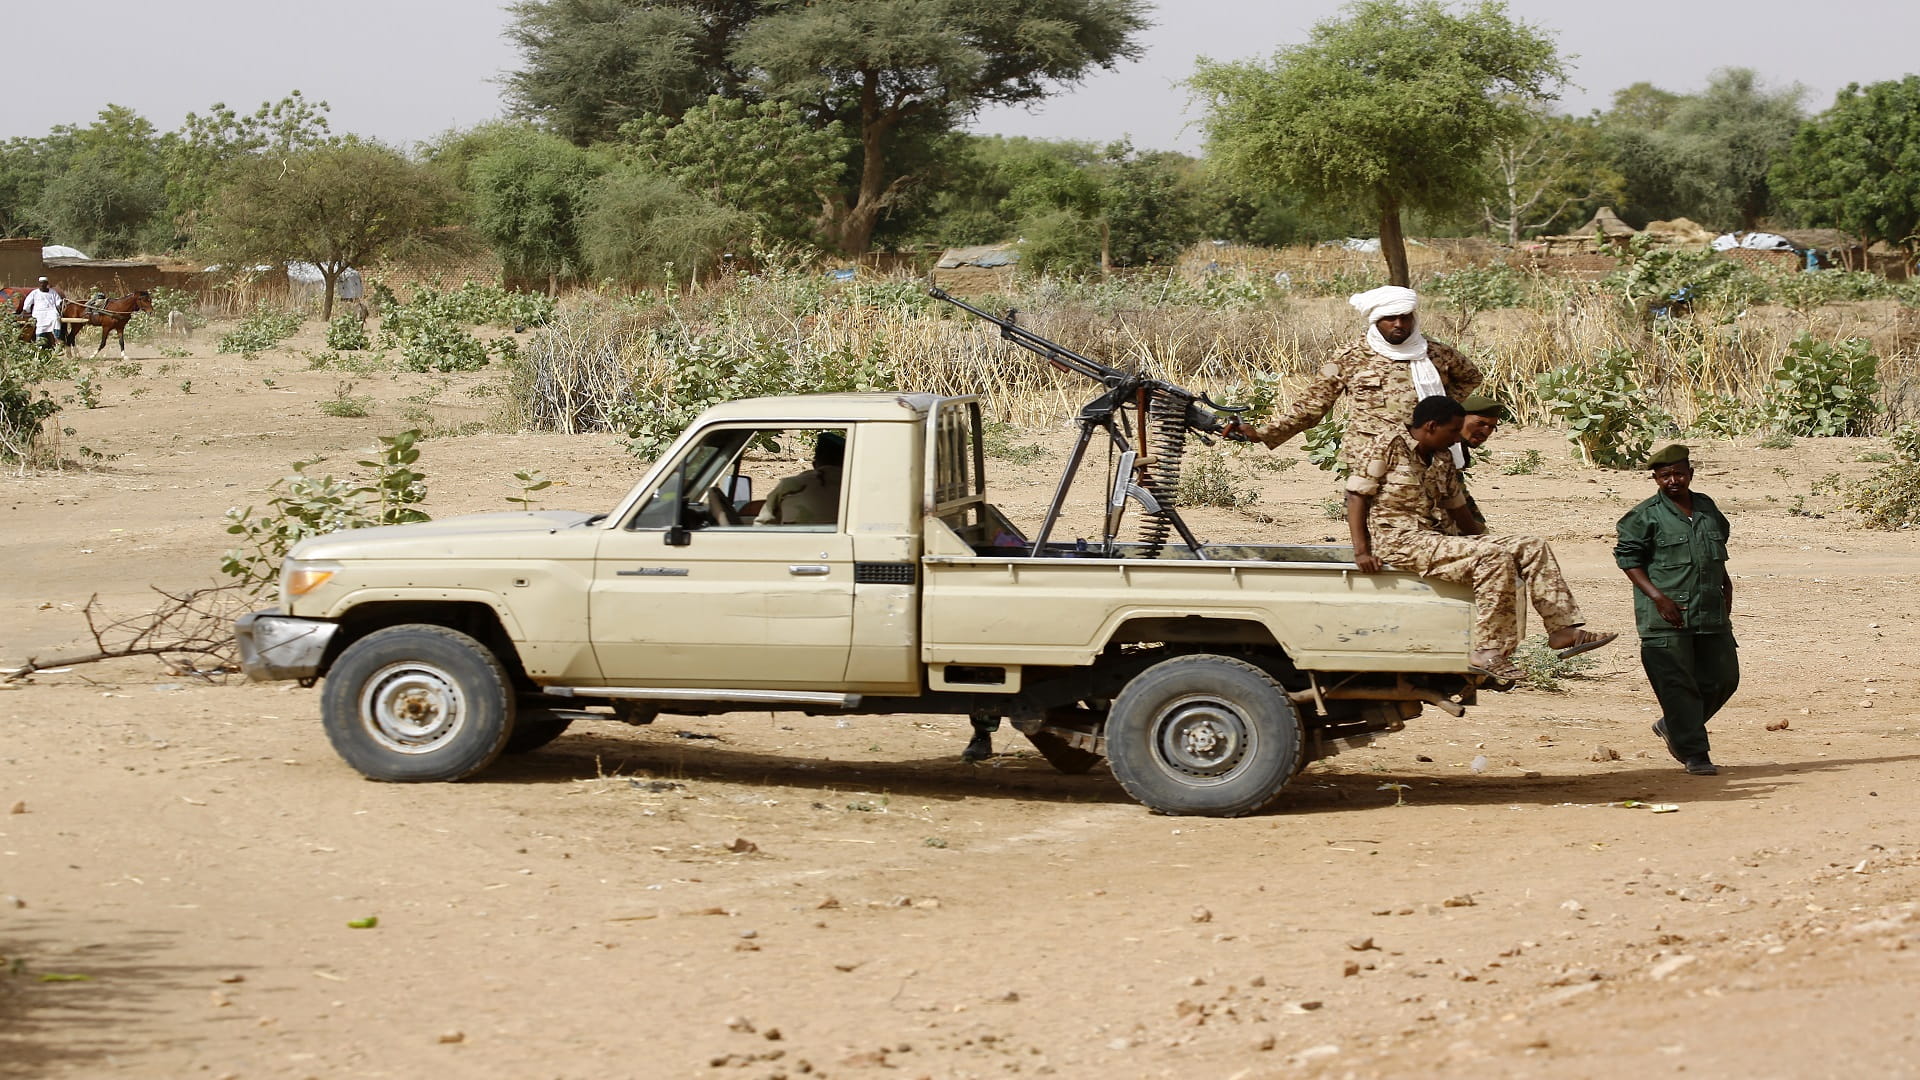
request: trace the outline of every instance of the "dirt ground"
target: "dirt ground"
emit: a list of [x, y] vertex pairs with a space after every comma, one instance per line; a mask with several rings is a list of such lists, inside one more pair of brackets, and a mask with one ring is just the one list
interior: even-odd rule
[[[364, 782], [328, 750], [312, 690], [167, 677], [150, 661], [79, 667], [0, 691], [0, 1077], [882, 1077], [1919, 1076], [1920, 722], [1913, 646], [1916, 537], [1855, 530], [1810, 488], [1827, 475], [1864, 476], [1875, 440], [1803, 440], [1790, 450], [1703, 444], [1698, 482], [1732, 517], [1745, 684], [1714, 728], [1719, 778], [1686, 777], [1647, 732], [1654, 706], [1630, 644], [1607, 649], [1565, 692], [1492, 695], [1460, 721], [1432, 712], [1371, 748], [1314, 765], [1272, 813], [1233, 821], [1157, 817], [1128, 800], [1108, 775], [1058, 776], [1009, 730], [986, 765], [961, 765], [966, 723], [937, 717], [669, 716], [648, 729], [590, 725], [461, 785], [393, 786]], [[325, 455], [343, 472], [374, 439], [426, 417], [446, 431], [487, 419], [499, 374], [358, 376], [307, 370], [308, 337], [250, 362], [213, 353], [205, 330], [178, 360], [137, 345], [138, 376], [96, 361], [102, 408], [61, 413], [69, 456], [83, 446], [112, 460], [59, 473], [6, 478], [0, 658], [56, 655], [80, 642], [88, 596], [124, 613], [148, 606], [150, 585], [185, 589], [214, 580], [227, 506], [254, 502], [291, 461]], [[1497, 526], [1552, 538], [1595, 627], [1631, 630], [1630, 596], [1609, 555], [1612, 521], [1651, 489], [1644, 476], [1583, 469], [1553, 431], [1501, 433], [1473, 486]], [[429, 438], [421, 454], [434, 516], [507, 508], [515, 469], [544, 469], [547, 506], [606, 509], [639, 474], [613, 438], [478, 434]], [[1315, 542], [1342, 532], [1320, 507], [1336, 485], [1312, 466], [1254, 469], [1300, 452], [1234, 458], [1258, 504], [1193, 514], [1204, 538]], [[1050, 432], [1041, 461], [994, 465], [998, 495], [1020, 521], [1036, 518], [1066, 440]], [[368, 418], [332, 419], [318, 409], [347, 378], [374, 401]], [[1530, 449], [1545, 458], [1538, 475], [1504, 475]]]

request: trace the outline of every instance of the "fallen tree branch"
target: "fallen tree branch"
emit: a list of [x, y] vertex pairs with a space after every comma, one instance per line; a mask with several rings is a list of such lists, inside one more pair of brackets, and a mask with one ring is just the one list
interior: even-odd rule
[[[234, 582], [175, 594], [153, 585], [162, 602], [147, 612], [113, 619], [100, 607], [97, 593], [81, 608], [94, 648], [88, 651], [43, 658], [30, 656], [22, 666], [0, 671], [0, 681], [14, 681], [40, 671], [132, 657], [153, 656], [162, 659], [171, 674], [207, 677], [236, 671], [236, 648], [232, 620], [252, 607], [253, 592], [243, 583]], [[198, 657], [214, 661], [204, 668], [190, 661]]]

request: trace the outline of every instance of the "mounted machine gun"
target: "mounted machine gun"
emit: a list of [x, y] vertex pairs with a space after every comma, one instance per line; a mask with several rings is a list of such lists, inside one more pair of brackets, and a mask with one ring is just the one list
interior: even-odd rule
[[1141, 540], [1143, 557], [1156, 558], [1163, 552], [1169, 531], [1176, 532], [1199, 561], [1207, 558], [1202, 544], [1195, 538], [1176, 508], [1181, 466], [1190, 434], [1211, 446], [1210, 435], [1246, 441], [1238, 416], [1246, 407], [1225, 406], [1169, 382], [1129, 373], [1086, 357], [1017, 324], [1017, 311], [1010, 309], [1004, 318], [969, 304], [934, 286], [928, 295], [954, 305], [999, 327], [1001, 337], [1040, 356], [1056, 369], [1082, 375], [1104, 386], [1104, 392], [1083, 407], [1076, 418], [1080, 431], [1029, 555], [1037, 558], [1044, 552], [1095, 431], [1104, 431], [1118, 456], [1107, 497], [1102, 553], [1111, 557], [1128, 498], [1142, 504]]

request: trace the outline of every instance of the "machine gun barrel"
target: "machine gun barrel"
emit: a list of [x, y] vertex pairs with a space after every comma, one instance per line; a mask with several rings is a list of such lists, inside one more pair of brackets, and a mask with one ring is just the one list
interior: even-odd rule
[[1094, 360], [1058, 344], [1017, 324], [1012, 311], [1004, 318], [960, 300], [937, 287], [930, 287], [928, 292], [931, 297], [954, 305], [999, 327], [1002, 338], [1038, 354], [1056, 368], [1085, 376], [1110, 387], [1120, 386], [1130, 378], [1125, 372]]

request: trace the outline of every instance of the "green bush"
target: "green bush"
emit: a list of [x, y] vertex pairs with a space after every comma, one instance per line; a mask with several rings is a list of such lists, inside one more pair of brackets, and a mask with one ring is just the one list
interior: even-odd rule
[[1344, 479], [1349, 472], [1340, 457], [1346, 426], [1345, 421], [1328, 418], [1306, 431], [1303, 436], [1303, 446], [1307, 460], [1321, 469], [1335, 471], [1336, 475]]
[[1647, 397], [1637, 380], [1635, 359], [1630, 349], [1605, 350], [1592, 365], [1567, 365], [1540, 374], [1535, 383], [1540, 402], [1568, 427], [1568, 437], [1588, 464], [1625, 469], [1643, 465], [1654, 440], [1673, 425], [1670, 417]]
[[334, 317], [329, 323], [326, 340], [328, 349], [343, 351], [363, 351], [370, 347], [370, 339], [361, 320], [355, 315], [342, 314]]
[[1434, 277], [1426, 283], [1425, 288], [1446, 298], [1459, 311], [1469, 316], [1482, 311], [1523, 306], [1527, 298], [1527, 280], [1507, 264], [1497, 263], [1486, 266], [1472, 266]]
[[1253, 505], [1260, 499], [1260, 492], [1252, 484], [1243, 484], [1227, 454], [1216, 451], [1189, 454], [1185, 460], [1177, 490], [1177, 501], [1179, 506], [1236, 509]]
[[302, 539], [347, 529], [428, 521], [430, 517], [416, 505], [426, 499], [425, 475], [412, 468], [419, 456], [420, 430], [380, 437], [374, 456], [355, 463], [368, 472], [358, 484], [329, 476], [313, 477], [305, 471], [320, 461], [294, 462], [291, 474], [269, 485], [268, 513], [255, 517], [253, 506], [230, 508], [225, 515], [226, 533], [241, 538], [240, 545], [224, 554], [220, 569], [257, 596], [275, 588], [286, 553]]
[[1763, 302], [1771, 295], [1767, 282], [1744, 265], [1711, 252], [1637, 247], [1632, 261], [1603, 280], [1603, 287], [1619, 293], [1624, 300], [1646, 312], [1671, 307], [1676, 304], [1708, 304], [1725, 307], [1741, 307]]
[[1870, 272], [1831, 269], [1806, 271], [1783, 276], [1774, 284], [1774, 292], [1780, 303], [1797, 311], [1808, 311], [1831, 303], [1877, 299], [1897, 295], [1894, 285], [1882, 276]]
[[1829, 437], [1866, 434], [1880, 410], [1877, 401], [1879, 359], [1866, 339], [1850, 338], [1834, 345], [1804, 334], [1793, 343], [1775, 373], [1764, 407], [1770, 422], [1779, 430], [1794, 436]]
[[274, 309], [262, 304], [240, 320], [238, 324], [219, 339], [217, 348], [220, 353], [240, 353], [245, 359], [276, 345], [296, 334], [304, 317], [296, 313]]
[[1721, 395], [1708, 393], [1696, 395], [1696, 418], [1689, 431], [1692, 435], [1728, 439], [1753, 433], [1765, 427], [1769, 421], [1766, 409], [1762, 406], [1744, 402], [1734, 395]]

